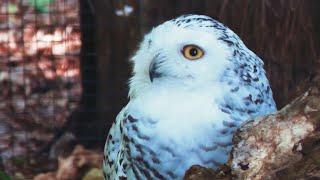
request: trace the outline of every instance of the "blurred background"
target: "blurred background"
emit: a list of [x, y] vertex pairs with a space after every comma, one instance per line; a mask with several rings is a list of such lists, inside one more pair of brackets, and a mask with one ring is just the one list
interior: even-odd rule
[[117, 114], [127, 102], [127, 82], [131, 72], [131, 65], [128, 60], [132, 56], [144, 34], [160, 23], [183, 14], [205, 14], [221, 22], [237, 33], [248, 47], [264, 60], [267, 73], [279, 109], [283, 107], [303, 91], [305, 86], [320, 70], [320, 15], [320, 1], [316, 0], [184, 0], [165, 0], [161, 1], [149, 0], [0, 0], [0, 180], [17, 179], [101, 179], [102, 151], [108, 131]]

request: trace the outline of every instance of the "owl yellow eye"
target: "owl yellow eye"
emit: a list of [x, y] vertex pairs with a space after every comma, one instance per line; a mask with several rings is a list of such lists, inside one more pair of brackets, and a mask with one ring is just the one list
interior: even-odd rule
[[190, 60], [195, 60], [201, 58], [204, 54], [203, 50], [199, 47], [195, 45], [187, 45], [185, 46], [184, 46], [182, 50], [182, 55], [183, 53], [184, 57]]

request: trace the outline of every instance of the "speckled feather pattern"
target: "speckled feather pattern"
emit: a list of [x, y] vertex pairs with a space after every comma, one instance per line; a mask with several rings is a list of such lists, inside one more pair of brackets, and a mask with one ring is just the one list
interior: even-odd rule
[[[109, 132], [104, 151], [104, 175], [106, 180], [131, 179], [182, 179], [185, 171], [193, 164], [198, 164], [209, 168], [216, 169], [227, 161], [232, 147], [232, 136], [236, 129], [248, 118], [265, 115], [276, 111], [276, 106], [273, 99], [271, 89], [263, 68], [263, 63], [261, 59], [246, 47], [237, 35], [225, 26], [207, 16], [199, 15], [184, 15], [166, 22], [155, 28], [145, 36], [140, 48], [132, 59], [134, 65], [132, 77], [130, 81], [129, 103], [121, 111]], [[180, 53], [181, 45], [192, 44], [203, 48], [205, 55], [202, 59], [191, 62], [185, 59]], [[149, 69], [153, 61], [157, 63], [157, 72], [163, 76], [151, 81], [149, 75]]]

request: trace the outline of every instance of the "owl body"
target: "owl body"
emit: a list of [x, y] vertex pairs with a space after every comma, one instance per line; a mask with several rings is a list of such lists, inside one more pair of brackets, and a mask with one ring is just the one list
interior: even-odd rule
[[222, 24], [206, 16], [198, 15], [184, 15], [172, 20], [168, 21], [152, 30], [144, 39], [139, 50], [132, 59], [134, 63], [133, 76], [130, 81], [129, 102], [125, 108], [120, 112], [108, 135], [104, 152], [104, 167], [105, 179], [182, 179], [184, 173], [191, 165], [198, 164], [215, 170], [227, 161], [232, 145], [232, 137], [235, 130], [248, 118], [264, 115], [275, 111], [276, 107], [272, 97], [272, 93], [263, 68], [263, 62], [241, 42], [238, 36]]

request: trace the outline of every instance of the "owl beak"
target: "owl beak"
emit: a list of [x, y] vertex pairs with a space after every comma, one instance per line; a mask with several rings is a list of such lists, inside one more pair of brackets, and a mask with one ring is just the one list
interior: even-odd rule
[[149, 70], [149, 76], [152, 83], [155, 78], [159, 78], [163, 75], [159, 72], [159, 63], [156, 58], [154, 59], [153, 59], [150, 65]]

